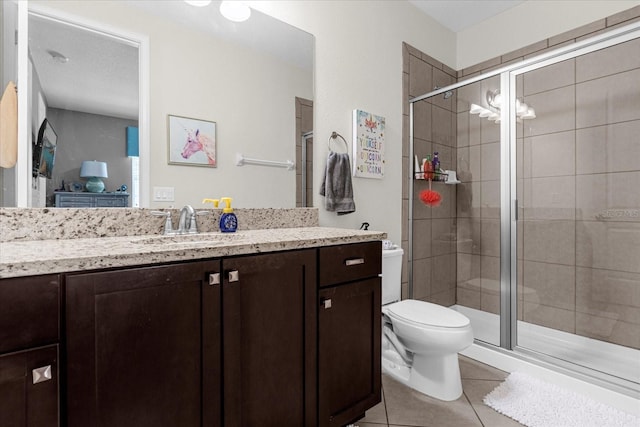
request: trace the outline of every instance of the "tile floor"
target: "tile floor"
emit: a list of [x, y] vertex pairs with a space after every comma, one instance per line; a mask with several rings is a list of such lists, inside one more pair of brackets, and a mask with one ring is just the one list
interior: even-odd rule
[[460, 365], [463, 388], [463, 395], [455, 401], [445, 402], [428, 397], [405, 386], [388, 376], [383, 374], [382, 381], [382, 402], [367, 412], [365, 417], [355, 424], [360, 427], [406, 427], [517, 427], [523, 425], [498, 413], [482, 403], [482, 399], [508, 376], [508, 373], [460, 355]]

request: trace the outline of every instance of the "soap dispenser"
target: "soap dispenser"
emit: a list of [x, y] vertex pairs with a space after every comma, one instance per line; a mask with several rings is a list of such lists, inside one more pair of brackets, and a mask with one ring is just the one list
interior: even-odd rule
[[223, 209], [223, 213], [220, 219], [220, 232], [235, 232], [237, 229], [237, 218], [233, 211], [231, 206], [232, 198], [226, 197], [221, 197], [221, 202], [226, 205]]

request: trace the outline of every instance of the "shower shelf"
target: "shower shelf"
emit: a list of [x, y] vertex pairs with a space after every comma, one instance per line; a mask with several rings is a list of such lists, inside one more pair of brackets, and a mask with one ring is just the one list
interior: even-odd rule
[[[444, 173], [436, 172], [432, 172], [434, 176], [434, 178], [430, 180], [433, 182], [446, 182], [446, 181], [448, 174]], [[424, 181], [428, 181], [425, 177], [424, 179], [425, 172], [415, 172], [414, 175], [414, 179], [417, 180]]]

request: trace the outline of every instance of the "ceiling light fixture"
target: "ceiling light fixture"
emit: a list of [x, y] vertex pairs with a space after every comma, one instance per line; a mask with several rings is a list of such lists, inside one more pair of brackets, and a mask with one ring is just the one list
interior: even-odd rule
[[185, 2], [186, 3], [192, 6], [200, 7], [204, 7], [209, 5], [211, 2], [211, 0], [184, 0]]
[[248, 20], [251, 14], [251, 10], [248, 5], [241, 1], [236, 1], [224, 0], [220, 5], [220, 11], [223, 16], [227, 19], [234, 22], [242, 22]]
[[[476, 104], [470, 104], [470, 114], [479, 114], [479, 117], [486, 118], [497, 123], [501, 122], [500, 111], [502, 103], [502, 97], [499, 89], [492, 91], [488, 91], [486, 96], [487, 104], [494, 109], [493, 110], [485, 108]], [[532, 119], [536, 118], [535, 110], [534, 109], [518, 99], [516, 99], [516, 104], [515, 108], [516, 112], [516, 118], [518, 122], [527, 119]]]

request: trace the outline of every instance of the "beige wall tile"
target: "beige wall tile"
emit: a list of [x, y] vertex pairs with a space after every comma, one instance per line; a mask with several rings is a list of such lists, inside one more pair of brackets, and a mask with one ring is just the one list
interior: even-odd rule
[[457, 304], [468, 307], [480, 310], [481, 306], [480, 305], [480, 292], [468, 289], [457, 287]]
[[499, 257], [500, 253], [500, 221], [496, 219], [481, 219], [481, 255]]
[[481, 257], [478, 255], [459, 253], [457, 255], [457, 286], [460, 288], [465, 288], [480, 291], [480, 267]]
[[462, 113], [457, 113], [456, 124], [457, 127], [456, 138], [457, 147], [467, 147], [469, 144], [469, 124], [470, 114], [467, 112], [460, 112]]
[[526, 73], [524, 75], [524, 95], [530, 95], [575, 84], [575, 59], [570, 59]]
[[[468, 160], [469, 164], [469, 169], [471, 174], [468, 178], [469, 181], [481, 181], [481, 164], [482, 160], [481, 151], [481, 146], [477, 145], [471, 145], [469, 148], [469, 156]], [[464, 163], [461, 158], [460, 160], [462, 163], [461, 168], [464, 169]], [[491, 149], [490, 146], [487, 150]]]
[[456, 255], [451, 254], [432, 257], [432, 265], [431, 272], [432, 270], [431, 283], [431, 293], [436, 294], [455, 287], [456, 278], [455, 277], [455, 261]]
[[492, 181], [500, 179], [500, 143], [491, 143], [489, 144], [485, 144], [481, 146], [481, 170], [480, 179], [483, 181], [493, 180]]
[[[457, 217], [460, 218], [470, 218], [468, 217], [480, 218], [481, 214], [481, 199], [480, 194], [481, 182], [476, 181], [474, 182], [461, 183], [455, 186], [457, 199]], [[494, 181], [488, 181], [489, 183]]]
[[524, 260], [554, 263], [569, 265], [574, 265], [576, 258], [576, 246], [575, 231], [576, 225], [574, 221], [534, 220], [524, 220], [523, 242], [524, 248]]
[[573, 266], [525, 261], [524, 266], [523, 278], [526, 291], [523, 296], [525, 303], [538, 304], [560, 308], [567, 310], [575, 310], [575, 298], [576, 294], [575, 289], [575, 269]]
[[432, 66], [429, 65], [421, 59], [411, 55], [409, 58], [409, 97], [416, 97], [431, 91], [433, 87], [432, 82]]
[[432, 125], [431, 110], [432, 106], [424, 100], [413, 104], [414, 106], [414, 118], [413, 122], [414, 128], [413, 130], [414, 134], [414, 138], [418, 138], [427, 141], [431, 141], [431, 133]]
[[524, 178], [537, 177], [544, 177], [570, 175], [575, 174], [575, 160], [576, 156], [575, 139], [575, 131], [569, 131], [535, 136], [524, 139], [523, 156], [522, 162]]
[[431, 256], [431, 220], [414, 220], [413, 225], [413, 260], [426, 258]]
[[576, 271], [576, 311], [586, 314], [632, 323], [640, 326], [640, 274], [609, 270], [578, 267]]
[[575, 218], [575, 176], [563, 176], [559, 177], [541, 178], [524, 179], [524, 219], [571, 220]]
[[490, 294], [482, 292], [480, 298], [481, 298], [480, 305], [480, 309], [489, 313], [500, 314], [500, 300], [499, 295]]
[[640, 222], [640, 176], [640, 172], [620, 172], [615, 173], [584, 175], [576, 175], [576, 218], [584, 220], [595, 220]]
[[640, 79], [640, 68], [629, 71], [581, 83], [576, 85], [576, 128], [582, 128], [613, 123], [640, 119], [640, 87], [638, 83]]
[[530, 120], [526, 120], [524, 124], [524, 136], [526, 137], [559, 132], [571, 130], [575, 128], [575, 90], [574, 86], [560, 88], [538, 94], [527, 96], [524, 100], [527, 104], [535, 109], [537, 118]]
[[524, 302], [524, 321], [538, 325], [547, 327], [571, 333], [575, 333], [575, 311], [565, 310], [557, 308], [538, 304]]
[[428, 298], [431, 293], [431, 274], [432, 258], [426, 258], [424, 259], [415, 260], [413, 264], [413, 298], [418, 299]]
[[547, 48], [548, 44], [546, 38], [545, 40], [532, 44], [511, 52], [502, 56], [502, 62], [503, 66], [506, 62], [521, 58]]
[[626, 122], [609, 125], [585, 128], [576, 131], [576, 173], [581, 174], [640, 170], [640, 145], [637, 140], [640, 133], [640, 119]]
[[470, 103], [477, 103], [476, 100], [480, 98], [481, 87], [479, 83], [473, 83], [461, 87], [457, 89], [457, 95], [456, 112], [461, 113], [470, 111]]
[[494, 295], [500, 295], [500, 258], [492, 256], [481, 256], [481, 291], [483, 294]]
[[431, 295], [429, 299], [429, 302], [447, 307], [453, 306], [456, 302], [456, 292], [455, 288], [450, 288], [445, 291], [436, 293]]
[[479, 219], [465, 218], [457, 218], [457, 251], [461, 253], [480, 254], [480, 246], [481, 224]]
[[622, 222], [608, 222], [576, 221], [576, 266], [616, 270], [636, 273], [640, 273], [640, 227], [640, 223]]
[[500, 181], [483, 181], [480, 183], [481, 189], [481, 218], [491, 218], [500, 219]]
[[576, 313], [576, 333], [580, 335], [633, 348], [640, 349], [640, 334], [638, 334], [638, 325], [614, 320], [614, 319], [598, 317], [580, 313]]
[[481, 129], [481, 143], [486, 144], [498, 142], [500, 141], [500, 124], [486, 119], [487, 118], [481, 118], [477, 116], [480, 121]]
[[468, 133], [468, 137], [469, 145], [472, 146], [481, 144], [481, 124], [484, 119], [481, 118], [477, 115], [469, 115]]
[[[432, 90], [436, 87], [442, 88], [453, 84], [455, 79], [440, 69], [434, 68], [433, 71], [433, 85]], [[438, 95], [432, 99], [433, 104], [449, 111], [453, 111], [453, 103], [454, 99], [453, 96], [445, 99], [443, 95]]]
[[453, 115], [449, 110], [434, 105], [432, 108], [432, 142], [452, 147], [456, 141], [455, 136], [451, 134]]
[[600, 30], [606, 27], [606, 19], [602, 19], [588, 24], [566, 32], [556, 36], [549, 38], [549, 46], [554, 46], [560, 43], [583, 36], [590, 33]]
[[606, 18], [607, 26], [611, 26], [619, 24], [632, 19], [640, 17], [640, 5], [623, 11]]
[[576, 58], [576, 81], [579, 82], [595, 79], [630, 70], [640, 67], [640, 39], [633, 40], [593, 52]]
[[454, 223], [456, 219], [450, 218], [444, 219], [433, 219], [432, 222], [432, 251], [431, 249], [432, 256], [436, 256], [455, 253], [455, 242], [456, 232]]

